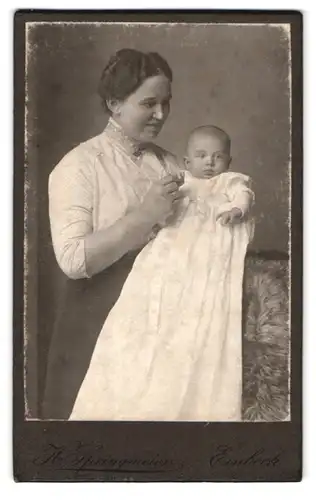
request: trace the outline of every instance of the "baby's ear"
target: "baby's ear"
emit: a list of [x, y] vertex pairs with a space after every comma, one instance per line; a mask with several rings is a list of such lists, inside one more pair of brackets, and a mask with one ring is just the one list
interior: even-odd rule
[[228, 161], [227, 167], [227, 171], [229, 169], [232, 162], [232, 157], [230, 157]]
[[185, 169], [189, 170], [187, 169], [189, 169], [190, 161], [188, 157], [186, 156], [184, 156], [183, 161]]

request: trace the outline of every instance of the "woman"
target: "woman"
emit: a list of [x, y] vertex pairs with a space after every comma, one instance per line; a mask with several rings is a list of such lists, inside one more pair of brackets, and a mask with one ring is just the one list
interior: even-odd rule
[[83, 143], [66, 155], [51, 173], [49, 181], [49, 209], [53, 246], [58, 264], [68, 278], [63, 295], [59, 297], [59, 306], [50, 350], [43, 410], [43, 418], [68, 419], [78, 391], [87, 369], [97, 338], [108, 312], [116, 301], [138, 251], [157, 231], [159, 221], [163, 220], [172, 212], [175, 202], [181, 197], [176, 180], [179, 171], [174, 156], [150, 142], [158, 135], [170, 111], [172, 72], [166, 61], [156, 53], [145, 54], [131, 49], [123, 49], [115, 54], [104, 69], [99, 86], [99, 93], [110, 118], [105, 130], [99, 135]]

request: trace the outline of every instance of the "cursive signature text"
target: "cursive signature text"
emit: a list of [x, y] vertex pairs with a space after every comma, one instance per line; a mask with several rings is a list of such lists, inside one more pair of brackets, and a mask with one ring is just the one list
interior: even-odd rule
[[153, 472], [159, 472], [171, 470], [178, 470], [182, 468], [182, 462], [172, 460], [163, 458], [157, 454], [153, 457], [144, 459], [143, 458], [114, 457], [105, 453], [104, 448], [100, 445], [94, 447], [79, 443], [71, 450], [65, 446], [50, 443], [43, 451], [41, 455], [36, 457], [33, 461], [34, 465], [41, 466], [45, 466], [61, 470], [83, 471], [136, 472], [134, 471]]
[[269, 453], [267, 451], [264, 447], [245, 452], [242, 448], [225, 445], [218, 445], [214, 454], [210, 458], [209, 463], [211, 468], [218, 466], [225, 466], [229, 467], [233, 466], [237, 467], [246, 466], [251, 466], [274, 467], [280, 463], [281, 452]]

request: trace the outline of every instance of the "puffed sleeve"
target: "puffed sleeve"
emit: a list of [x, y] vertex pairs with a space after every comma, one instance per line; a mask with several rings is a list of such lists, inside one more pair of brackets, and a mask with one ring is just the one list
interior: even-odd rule
[[227, 178], [226, 191], [230, 201], [231, 208], [239, 208], [242, 212], [243, 215], [247, 214], [253, 205], [255, 197], [252, 188], [252, 182], [249, 176], [243, 174], [237, 173], [230, 173]]
[[81, 162], [74, 154], [70, 154], [55, 167], [49, 178], [49, 215], [53, 246], [56, 258], [59, 265], [62, 270], [69, 278], [74, 279], [87, 278], [85, 255], [85, 236], [93, 231], [93, 221], [92, 217], [93, 203], [93, 190], [92, 175], [88, 165]]

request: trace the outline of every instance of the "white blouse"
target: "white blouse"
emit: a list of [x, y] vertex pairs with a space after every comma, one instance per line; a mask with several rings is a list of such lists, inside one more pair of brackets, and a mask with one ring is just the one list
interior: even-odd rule
[[179, 169], [175, 157], [155, 144], [149, 143], [141, 150], [126, 137], [121, 129], [111, 118], [106, 128], [101, 134], [81, 144], [68, 153], [56, 166], [49, 177], [49, 213], [53, 246], [57, 261], [60, 267], [67, 276], [73, 279], [88, 278], [85, 255], [85, 237], [92, 232], [108, 228], [130, 211], [137, 207], [147, 192], [153, 180], [157, 180], [168, 173], [178, 173]]

